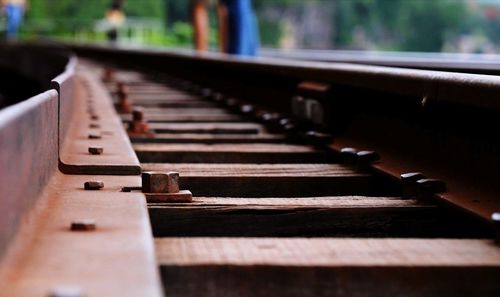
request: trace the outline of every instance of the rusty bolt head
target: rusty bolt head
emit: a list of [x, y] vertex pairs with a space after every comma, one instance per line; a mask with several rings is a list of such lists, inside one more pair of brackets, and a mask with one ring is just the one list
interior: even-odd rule
[[71, 222], [71, 226], [70, 227], [71, 231], [92, 231], [96, 229], [96, 224], [95, 220], [91, 219], [82, 219], [80, 220], [75, 220]]
[[95, 123], [90, 123], [89, 126], [89, 128], [91, 128], [95, 129], [100, 128], [100, 125]]
[[418, 194], [418, 188], [417, 181], [423, 179], [425, 179], [425, 177], [422, 173], [418, 172], [411, 172], [407, 173], [401, 174], [402, 196], [405, 198], [409, 198], [414, 197]]
[[438, 179], [433, 179], [427, 178], [429, 179], [421, 179], [417, 181], [417, 183], [421, 189], [430, 193], [443, 193], [447, 191], [446, 184], [446, 183]]
[[143, 121], [144, 119], [144, 109], [140, 107], [135, 107], [132, 112], [132, 115], [133, 121]]
[[99, 116], [95, 114], [92, 114], [90, 118], [93, 120], [99, 120]]
[[175, 193], [179, 192], [179, 173], [175, 172], [142, 172], [142, 191], [145, 193]]
[[89, 147], [88, 150], [89, 153], [93, 155], [101, 155], [103, 152], [103, 147]]
[[103, 136], [99, 133], [89, 133], [88, 138], [91, 139], [101, 139], [102, 137]]
[[81, 288], [75, 287], [66, 286], [62, 287], [57, 287], [52, 289], [52, 290], [48, 296], [51, 297], [83, 297], [83, 292]]
[[500, 212], [496, 212], [491, 215], [491, 218], [493, 222], [495, 230], [495, 242], [498, 244], [500, 244]]
[[104, 187], [104, 183], [101, 181], [88, 181], [84, 183], [84, 189], [87, 190], [99, 190], [103, 188]]
[[357, 151], [358, 163], [359, 163], [363, 165], [366, 165], [379, 160], [380, 158], [379, 154], [377, 152], [373, 151], [359, 151], [358, 153]]
[[340, 152], [344, 164], [353, 165], [356, 163], [357, 159], [357, 152], [358, 152], [355, 148], [347, 147], [346, 148], [342, 148]]
[[330, 144], [333, 140], [333, 136], [332, 135], [328, 133], [324, 133], [316, 131], [309, 131], [306, 133], [306, 137], [309, 142], [314, 145], [326, 145]]
[[119, 94], [126, 94], [128, 91], [128, 87], [125, 83], [121, 82], [119, 82], [118, 81], [117, 86], [116, 92]]

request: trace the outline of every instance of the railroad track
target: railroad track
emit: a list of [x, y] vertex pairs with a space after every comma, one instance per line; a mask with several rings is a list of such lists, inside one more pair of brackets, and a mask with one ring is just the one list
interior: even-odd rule
[[[235, 60], [226, 57], [140, 51], [72, 45], [79, 58], [69, 57], [64, 72], [52, 81], [54, 89], [29, 100], [38, 106], [19, 110], [12, 120], [0, 123], [1, 143], [23, 143], [0, 150], [3, 168], [25, 168], [0, 184], [2, 198], [16, 186], [19, 206], [3, 198], [2, 214], [13, 213], [17, 219], [2, 229], [3, 261], [0, 270], [0, 283], [8, 296], [111, 296], [265, 296], [277, 294], [295, 296], [497, 296], [500, 290], [500, 250], [498, 246], [498, 205], [495, 170], [497, 141], [492, 137], [498, 105], [495, 100], [500, 80], [489, 76], [341, 64], [304, 63], [275, 60]], [[34, 193], [22, 186], [21, 179], [42, 179]], [[30, 132], [32, 142], [12, 141], [21, 131]], [[29, 117], [36, 123], [23, 126]], [[25, 157], [38, 154], [40, 158]]]

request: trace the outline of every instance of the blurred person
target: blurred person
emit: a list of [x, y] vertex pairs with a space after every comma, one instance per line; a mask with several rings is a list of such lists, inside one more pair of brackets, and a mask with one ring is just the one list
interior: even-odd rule
[[108, 41], [115, 43], [118, 38], [118, 30], [120, 26], [124, 23], [125, 19], [125, 15], [123, 11], [123, 7], [126, 0], [113, 0], [106, 13], [106, 19], [108, 23], [109, 27], [107, 34]]
[[17, 39], [20, 26], [23, 20], [25, 10], [27, 6], [26, 0], [0, 0], [6, 17], [6, 35], [7, 39], [13, 40]]
[[[217, 11], [219, 22], [219, 51], [231, 54], [253, 56], [257, 55], [258, 41], [258, 34], [256, 18], [252, 6], [251, 0], [219, 0], [217, 4]], [[209, 24], [207, 8], [210, 3], [210, 0], [193, 0], [192, 7], [193, 11], [194, 41], [195, 49], [199, 51], [206, 51], [208, 47]]]

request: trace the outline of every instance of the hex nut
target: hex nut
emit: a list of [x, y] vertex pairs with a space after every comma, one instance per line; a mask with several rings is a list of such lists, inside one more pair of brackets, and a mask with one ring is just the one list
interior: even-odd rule
[[101, 155], [103, 152], [103, 147], [89, 147], [88, 150], [89, 153], [93, 155]]
[[91, 219], [82, 219], [80, 220], [76, 220], [71, 222], [71, 226], [70, 227], [71, 231], [94, 231], [96, 228], [96, 224], [95, 220]]
[[175, 172], [148, 172], [142, 172], [142, 191], [145, 193], [175, 193], [179, 192], [179, 173]]
[[104, 183], [101, 181], [88, 181], [84, 183], [84, 189], [87, 190], [99, 190], [103, 188], [104, 187]]

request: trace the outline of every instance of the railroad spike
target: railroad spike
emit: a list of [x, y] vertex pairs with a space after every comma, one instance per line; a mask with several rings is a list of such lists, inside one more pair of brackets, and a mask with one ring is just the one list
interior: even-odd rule
[[377, 152], [373, 151], [360, 151], [356, 153], [357, 157], [357, 163], [358, 169], [362, 169], [360, 170], [366, 169], [373, 163], [379, 160], [380, 160], [380, 156]]
[[407, 173], [401, 174], [402, 198], [412, 198], [417, 197], [418, 193], [418, 188], [417, 181], [426, 178], [422, 173], [418, 172], [411, 172]]

